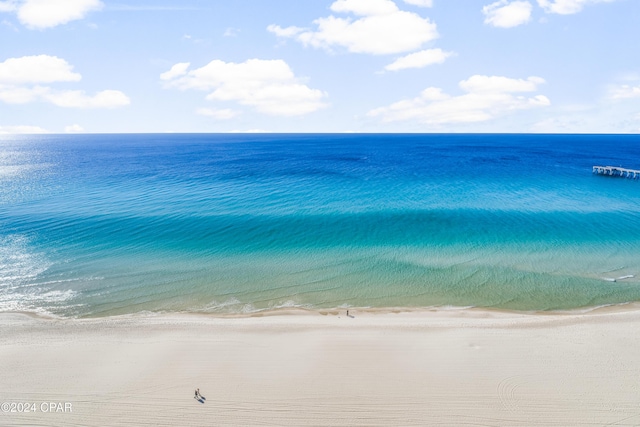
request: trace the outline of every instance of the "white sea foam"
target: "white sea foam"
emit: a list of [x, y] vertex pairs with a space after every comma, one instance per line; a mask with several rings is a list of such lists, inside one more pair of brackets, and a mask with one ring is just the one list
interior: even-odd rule
[[241, 309], [240, 312], [244, 314], [252, 313], [256, 312], [256, 309], [254, 305], [252, 304], [244, 304]]
[[28, 283], [50, 267], [51, 263], [43, 255], [35, 253], [29, 249], [29, 241], [27, 237], [22, 235], [11, 235], [4, 237], [0, 237], [0, 288], [11, 285], [20, 285]]
[[67, 291], [50, 291], [42, 293], [15, 293], [0, 295], [0, 312], [28, 312], [50, 317], [61, 317], [58, 313], [65, 313], [74, 308], [78, 307], [78, 304], [64, 304], [76, 298], [77, 293], [68, 289]]
[[246, 303], [241, 301], [234, 297], [232, 297], [222, 302], [212, 301], [208, 305], [202, 309], [196, 311], [207, 313], [225, 312], [247, 314], [283, 309], [299, 308], [304, 309], [313, 309], [313, 304], [301, 304], [291, 300], [287, 300], [281, 303], [275, 303], [271, 304], [267, 307], [263, 308], [256, 307], [253, 303]]
[[49, 315], [53, 314], [51, 310], [54, 306], [58, 310], [64, 310], [73, 306], [66, 303], [78, 296], [76, 292], [72, 290], [51, 289], [50, 285], [60, 281], [38, 282], [38, 278], [53, 264], [44, 255], [31, 250], [29, 239], [23, 235], [11, 235], [0, 238], [0, 311], [26, 311]]
[[279, 304], [272, 304], [269, 308], [257, 311], [269, 311], [273, 310], [292, 309], [302, 309], [313, 310], [315, 305], [306, 303], [301, 303], [291, 300], [287, 300]]
[[635, 278], [635, 275], [633, 274], [627, 274], [629, 275], [625, 275], [613, 278], [608, 277], [604, 277], [602, 278], [603, 280], [611, 282], [615, 282], [628, 279]]
[[237, 306], [243, 304], [236, 297], [232, 297], [222, 302], [213, 300], [202, 309], [198, 311], [205, 312], [214, 312], [227, 311], [227, 308]]

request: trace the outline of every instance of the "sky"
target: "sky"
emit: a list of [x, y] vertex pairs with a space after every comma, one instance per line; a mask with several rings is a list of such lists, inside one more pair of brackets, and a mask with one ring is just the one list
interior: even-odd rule
[[131, 0], [0, 0], [0, 133], [275, 132], [369, 132], [640, 133], [640, 0]]

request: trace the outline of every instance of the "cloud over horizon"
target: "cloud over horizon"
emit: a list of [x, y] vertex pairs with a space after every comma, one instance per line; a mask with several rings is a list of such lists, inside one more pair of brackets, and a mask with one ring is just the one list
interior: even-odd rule
[[468, 79], [459, 82], [459, 86], [466, 94], [455, 96], [444, 93], [441, 88], [430, 87], [422, 91], [417, 97], [399, 101], [388, 106], [374, 109], [367, 114], [371, 117], [379, 117], [385, 122], [412, 120], [431, 125], [437, 125], [453, 123], [468, 123], [488, 121], [513, 111], [547, 106], [551, 103], [545, 95], [536, 95], [529, 97], [517, 94], [523, 92], [537, 92], [538, 86], [544, 83], [543, 78], [531, 76], [526, 79], [515, 79], [499, 76], [474, 75]]
[[[177, 63], [168, 71], [159, 75], [167, 87], [173, 87], [184, 90], [193, 89], [209, 92], [205, 99], [212, 101], [229, 101], [253, 108], [260, 113], [276, 116], [298, 116], [310, 113], [325, 107], [324, 99], [328, 96], [325, 92], [310, 88], [297, 78], [287, 63], [282, 60], [249, 59], [241, 63], [226, 62], [219, 60], [213, 60], [203, 67], [188, 71], [190, 63]], [[200, 115], [215, 116], [219, 110], [200, 110]]]
[[640, 86], [633, 86], [625, 84], [611, 87], [608, 95], [609, 99], [616, 100], [625, 99], [640, 98]]
[[73, 108], [114, 108], [129, 105], [130, 99], [123, 93], [116, 90], [103, 90], [92, 96], [88, 95], [82, 90], [57, 90], [43, 84], [66, 82], [76, 82], [81, 80], [81, 75], [72, 71], [74, 67], [63, 59], [48, 55], [36, 55], [17, 58], [9, 58], [0, 63], [0, 101], [10, 104], [24, 104], [37, 101], [46, 102], [62, 107]]
[[16, 125], [12, 126], [0, 126], [0, 134], [38, 134], [49, 133], [51, 132], [38, 126], [28, 125]]

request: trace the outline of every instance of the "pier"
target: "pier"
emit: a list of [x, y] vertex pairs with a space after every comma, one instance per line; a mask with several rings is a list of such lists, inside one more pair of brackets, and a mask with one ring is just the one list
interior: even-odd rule
[[593, 173], [601, 175], [616, 177], [620, 177], [632, 179], [640, 179], [640, 170], [627, 169], [625, 168], [610, 166], [593, 166]]

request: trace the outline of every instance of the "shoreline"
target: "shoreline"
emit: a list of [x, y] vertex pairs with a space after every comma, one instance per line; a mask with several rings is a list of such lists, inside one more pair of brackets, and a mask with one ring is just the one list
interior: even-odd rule
[[324, 308], [284, 307], [260, 310], [252, 312], [222, 313], [199, 311], [145, 311], [122, 314], [99, 316], [66, 317], [48, 313], [43, 313], [32, 311], [0, 311], [0, 316], [18, 314], [37, 319], [49, 320], [74, 321], [97, 320], [101, 319], [138, 318], [184, 317], [197, 316], [215, 319], [235, 319], [289, 316], [339, 316], [347, 311], [361, 315], [415, 315], [439, 313], [470, 313], [480, 315], [485, 314], [535, 316], [573, 316], [597, 314], [615, 312], [640, 311], [640, 301], [632, 301], [630, 302], [573, 308], [560, 310], [516, 310], [487, 307], [467, 306], [390, 307], [346, 307]]
[[[4, 386], [0, 396], [1, 404], [36, 403], [36, 412], [0, 413], [0, 424], [11, 426], [47, 425], [51, 426], [198, 425], [389, 426], [457, 425], [516, 426], [640, 425], [640, 362], [640, 342], [632, 339], [640, 322], [640, 307], [628, 305], [583, 313], [542, 315], [477, 309], [365, 312], [350, 308], [350, 315], [288, 311], [266, 316], [224, 317], [179, 313], [76, 319], [48, 319], [24, 313], [0, 313], [0, 374]], [[60, 405], [61, 412], [39, 410], [52, 402]], [[192, 398], [196, 387], [206, 399], [201, 402]]]

